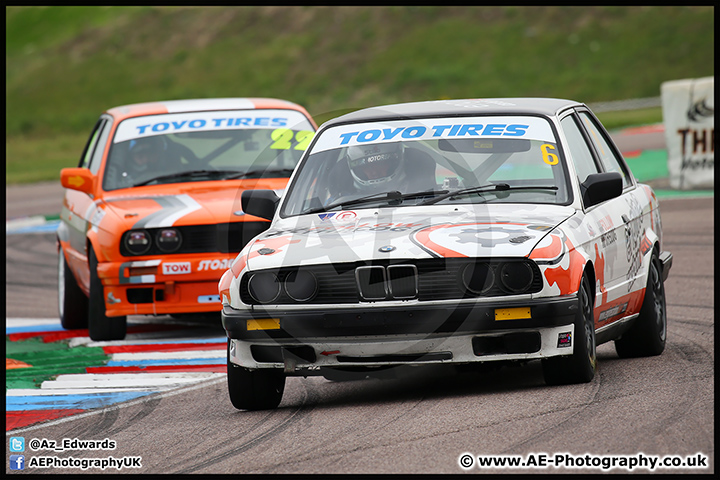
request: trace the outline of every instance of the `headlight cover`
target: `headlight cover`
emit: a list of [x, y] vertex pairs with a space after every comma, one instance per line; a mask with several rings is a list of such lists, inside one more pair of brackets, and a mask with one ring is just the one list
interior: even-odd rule
[[474, 263], [466, 265], [462, 272], [461, 277], [464, 287], [471, 292], [478, 295], [487, 293], [493, 286], [495, 281], [495, 275], [493, 270], [489, 264], [485, 262], [480, 263]]
[[172, 253], [180, 249], [182, 242], [182, 236], [179, 230], [174, 228], [167, 228], [165, 229], [161, 229], [156, 233], [156, 237], [155, 239], [157, 247], [164, 253]]
[[276, 275], [270, 272], [262, 272], [260, 273], [256, 273], [251, 276], [248, 283], [248, 289], [251, 296], [254, 300], [262, 304], [266, 304], [272, 302], [278, 298], [281, 290], [281, 284]]
[[531, 266], [524, 262], [508, 262], [500, 266], [499, 271], [500, 286], [510, 293], [522, 293], [529, 289], [533, 282], [533, 272]]
[[124, 233], [123, 243], [128, 252], [134, 255], [142, 255], [148, 252], [152, 245], [152, 238], [148, 231], [144, 230], [132, 230]]
[[312, 273], [305, 270], [296, 270], [287, 275], [283, 283], [286, 294], [292, 299], [298, 302], [306, 302], [312, 299], [317, 294], [318, 284], [316, 277]]

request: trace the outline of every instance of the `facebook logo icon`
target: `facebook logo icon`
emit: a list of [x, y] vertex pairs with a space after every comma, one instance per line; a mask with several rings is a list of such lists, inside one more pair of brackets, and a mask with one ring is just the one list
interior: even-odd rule
[[24, 470], [25, 464], [25, 459], [24, 455], [10, 455], [10, 469], [13, 470]]

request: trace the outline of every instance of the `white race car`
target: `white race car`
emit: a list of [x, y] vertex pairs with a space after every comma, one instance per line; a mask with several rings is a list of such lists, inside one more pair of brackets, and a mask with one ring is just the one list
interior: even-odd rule
[[343, 371], [371, 373], [402, 365], [459, 364], [540, 359], [547, 384], [590, 382], [596, 371], [596, 345], [613, 339], [620, 357], [659, 355], [664, 349], [667, 329], [664, 285], [672, 263], [672, 255], [663, 249], [659, 203], [651, 188], [637, 182], [607, 132], [584, 103], [543, 97], [430, 101], [369, 108], [338, 117], [322, 125], [293, 174], [282, 200], [271, 190], [243, 191], [242, 203], [245, 213], [271, 220], [271, 227], [248, 243], [219, 282], [223, 325], [228, 335], [228, 384], [231, 401], [237, 409], [274, 409], [282, 399], [286, 375], [324, 375], [330, 378]]

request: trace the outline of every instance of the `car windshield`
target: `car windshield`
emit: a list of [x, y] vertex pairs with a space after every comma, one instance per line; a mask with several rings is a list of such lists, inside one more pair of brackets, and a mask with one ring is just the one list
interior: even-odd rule
[[264, 110], [202, 112], [134, 117], [120, 123], [111, 146], [103, 178], [103, 190], [111, 190], [145, 185], [238, 178], [289, 177], [314, 134], [314, 128], [302, 113], [291, 110]]
[[564, 157], [550, 122], [544, 118], [532, 116], [498, 116], [494, 117], [462, 117], [403, 120], [332, 126], [320, 133], [286, 193], [280, 215], [289, 216], [349, 208], [396, 207], [433, 204], [442, 205], [489, 203], [569, 204], [571, 200]]

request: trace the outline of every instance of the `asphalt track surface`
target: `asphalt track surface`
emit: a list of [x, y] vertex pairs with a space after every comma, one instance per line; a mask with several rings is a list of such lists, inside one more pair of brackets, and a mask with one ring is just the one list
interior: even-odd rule
[[[641, 458], [673, 456], [695, 458], [698, 453], [707, 457], [707, 469], [655, 469], [661, 473], [714, 473], [714, 198], [660, 199], [665, 246], [674, 256], [674, 264], [666, 284], [668, 315], [668, 343], [662, 356], [634, 359], [619, 359], [611, 342], [598, 347], [599, 373], [589, 384], [549, 387], [544, 384], [539, 362], [493, 372], [455, 372], [445, 368], [426, 368], [395, 379], [332, 382], [320, 377], [288, 378], [282, 404], [274, 411], [248, 412], [234, 410], [228, 398], [225, 381], [221, 379], [30, 427], [21, 434], [27, 439], [112, 439], [118, 444], [114, 451], [74, 451], [50, 454], [59, 458], [142, 457], [142, 468], [124, 473], [309, 473], [332, 474], [373, 473], [603, 473], [601, 468], [556, 468], [552, 467], [501, 469], [460, 468], [462, 454], [534, 457], [572, 454], [577, 465], [618, 456]], [[57, 316], [56, 252], [53, 233], [6, 236], [6, 317], [48, 318]], [[53, 214], [59, 202], [54, 190], [46, 186], [8, 187], [6, 213], [16, 215]], [[100, 473], [98, 469], [15, 470], [11, 473]], [[609, 473], [628, 473], [626, 469], [616, 468]], [[637, 467], [632, 472], [649, 473], [648, 469]], [[205, 327], [217, 331], [219, 324]]]

